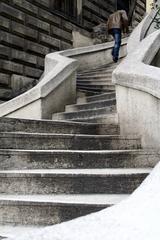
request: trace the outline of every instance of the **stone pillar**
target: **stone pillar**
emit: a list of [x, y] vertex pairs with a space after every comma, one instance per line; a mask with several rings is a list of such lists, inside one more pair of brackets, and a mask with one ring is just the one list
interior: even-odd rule
[[78, 21], [81, 25], [82, 21], [82, 12], [83, 4], [83, 0], [77, 0], [77, 15]]

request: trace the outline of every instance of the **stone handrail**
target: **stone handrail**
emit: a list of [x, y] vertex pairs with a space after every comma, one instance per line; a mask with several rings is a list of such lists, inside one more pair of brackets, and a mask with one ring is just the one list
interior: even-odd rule
[[142, 147], [148, 147], [155, 148], [159, 147], [160, 141], [159, 134], [160, 136], [160, 68], [150, 65], [158, 52], [160, 48], [160, 31], [156, 31], [148, 36], [144, 40], [140, 42], [138, 47], [132, 52], [130, 52], [123, 62], [119, 65], [113, 73], [113, 81], [116, 85], [117, 103], [117, 108], [120, 122], [121, 130], [121, 134], [127, 135], [129, 134], [133, 135], [137, 134], [142, 136]]
[[[79, 70], [84, 70], [90, 68], [98, 67], [112, 62], [111, 50], [113, 46], [113, 42], [108, 43], [79, 48], [48, 54], [45, 59], [45, 69], [42, 77], [39, 83], [34, 87], [28, 91], [3, 104], [0, 105], [0, 117], [26, 118], [27, 119], [50, 119], [53, 112], [57, 112], [64, 111], [65, 104], [70, 104], [75, 102], [76, 94], [76, 71], [79, 65]], [[123, 58], [126, 54], [126, 47], [127, 39], [124, 39], [122, 45], [120, 55]]]
[[139, 44], [139, 43], [142, 39], [143, 26], [146, 25], [148, 26], [148, 14], [134, 30], [128, 40], [127, 47], [127, 52], [129, 53], [134, 51], [135, 49]]
[[[51, 118], [51, 111], [56, 111], [56, 108], [60, 110], [64, 102], [70, 102], [74, 101], [75, 97], [75, 91], [76, 87], [75, 78], [75, 72], [77, 68], [78, 64], [76, 60], [64, 57], [57, 53], [54, 53], [54, 57], [47, 56], [46, 59], [47, 64], [53, 68], [49, 70], [45, 63], [45, 68], [44, 75], [40, 82], [34, 87], [28, 91], [1, 105], [0, 106], [0, 116], [14, 117], [23, 118], [37, 119], [46, 118]], [[67, 95], [62, 96], [61, 103], [58, 102], [59, 94], [64, 91]], [[68, 84], [68, 88], [64, 85], [67, 83]]]

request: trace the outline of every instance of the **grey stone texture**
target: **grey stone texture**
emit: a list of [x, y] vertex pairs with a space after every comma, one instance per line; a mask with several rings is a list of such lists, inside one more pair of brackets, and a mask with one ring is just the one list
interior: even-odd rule
[[1, 149], [0, 152], [1, 170], [5, 170], [10, 169], [10, 170], [23, 169], [21, 170], [30, 169], [73, 169], [78, 168], [85, 169], [90, 168], [94, 169], [113, 168], [137, 168], [154, 167], [155, 163], [158, 163], [159, 161], [160, 154], [153, 151], [135, 150], [118, 151], [111, 150], [113, 151], [88, 151], [76, 150], [78, 151], [70, 150], [52, 150], [48, 151], [42, 150], [23, 150]]
[[[155, 148], [159, 149], [160, 140], [159, 137], [160, 130], [159, 125], [159, 110], [160, 106], [159, 101], [160, 96], [159, 91], [160, 88], [159, 79], [160, 72], [157, 58], [160, 46], [160, 31], [155, 31], [140, 42], [135, 51], [129, 53], [127, 58], [120, 64], [113, 74], [113, 80], [116, 85], [117, 107], [121, 129], [121, 134], [140, 134], [142, 137], [142, 146], [145, 148]], [[129, 44], [129, 49], [131, 50], [133, 46], [131, 40]], [[145, 21], [148, 21], [147, 17]]]
[[130, 172], [126, 169], [106, 169], [97, 171], [97, 169], [92, 169], [92, 173], [89, 172], [91, 171], [75, 169], [74, 170], [70, 169], [65, 170], [63, 169], [55, 169], [46, 171], [26, 170], [4, 171], [0, 172], [0, 180], [4, 182], [0, 186], [0, 193], [13, 194], [24, 194], [28, 195], [33, 194], [65, 194], [97, 194], [101, 193], [116, 194], [129, 194], [133, 192], [142, 182], [147, 176], [151, 171], [148, 169], [132, 169]]
[[[145, 149], [141, 149], [141, 139], [136, 136], [119, 136], [119, 124], [112, 120], [107, 119], [105, 124], [89, 123], [83, 115], [83, 122], [76, 123], [68, 120], [66, 115], [64, 114], [67, 121], [35, 120], [4, 118], [0, 118], [0, 165], [1, 169], [0, 174], [0, 180], [3, 180], [3, 184], [0, 184], [0, 224], [4, 225], [8, 223], [25, 227], [24, 225], [44, 226], [55, 224], [94, 212], [111, 206], [127, 198], [129, 194], [139, 186], [146, 176], [150, 173], [151, 169], [159, 160], [159, 151]], [[104, 98], [107, 105], [116, 105], [115, 95], [115, 91], [105, 93], [102, 91], [101, 95], [95, 94], [89, 97], [78, 98], [77, 104], [66, 106], [66, 110], [77, 111], [77, 120], [80, 121], [82, 109], [89, 110], [88, 107], [98, 112], [103, 105]], [[99, 68], [88, 69], [78, 74], [81, 79], [92, 75], [93, 79], [90, 83], [98, 81], [105, 76], [111, 80], [111, 73], [117, 64], [109, 64]], [[48, 59], [46, 72], [49, 72], [54, 63], [53, 53]], [[66, 95], [66, 89], [63, 93], [56, 95], [60, 99]], [[111, 114], [107, 114], [98, 116], [102, 119]], [[81, 87], [77, 86], [78, 92], [82, 90]], [[64, 56], [67, 52], [61, 52]], [[94, 122], [97, 116], [93, 116]]]

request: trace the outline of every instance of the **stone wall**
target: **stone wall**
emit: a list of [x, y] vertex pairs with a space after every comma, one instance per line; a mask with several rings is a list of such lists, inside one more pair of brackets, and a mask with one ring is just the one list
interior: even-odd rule
[[108, 18], [109, 14], [113, 13], [116, 9], [116, 0], [111, 0], [107, 1], [103, 0], [84, 0], [83, 7], [83, 24], [85, 28], [89, 30], [93, 27], [97, 25], [103, 21], [107, 21], [105, 20]]
[[137, 0], [136, 3], [135, 11], [133, 15], [133, 25], [134, 27], [138, 25], [141, 21], [143, 18], [146, 11], [146, 0]]
[[[74, 22], [55, 12], [51, 5], [52, 0], [0, 0], [0, 100], [7, 100], [30, 88], [36, 84], [43, 71], [45, 55], [51, 52], [72, 48], [73, 44], [73, 37], [72, 30], [81, 33], [77, 36], [84, 36], [89, 40], [92, 27], [96, 25], [100, 22], [107, 19], [108, 15], [113, 12], [116, 8], [115, 0], [111, 0], [107, 1], [103, 0], [84, 0], [83, 3], [82, 10], [79, 6], [79, 17], [78, 22]], [[136, 15], [136, 21], [140, 20], [140, 15], [142, 16], [145, 10], [144, 0], [137, 0]]]
[[26, 1], [28, 0], [17, 0], [5, 1], [1, 0], [0, 3], [0, 76], [1, 98], [5, 100], [10, 98], [13, 92], [17, 92], [24, 87], [24, 83], [28, 85], [34, 84], [41, 75], [43, 71], [44, 61], [45, 54], [63, 49], [67, 49], [72, 47], [72, 25], [63, 18], [53, 14], [50, 11], [50, 1], [44, 0]]

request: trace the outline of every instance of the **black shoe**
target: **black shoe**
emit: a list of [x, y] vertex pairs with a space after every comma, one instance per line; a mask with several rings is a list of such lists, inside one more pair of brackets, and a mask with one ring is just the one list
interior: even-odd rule
[[118, 58], [117, 57], [113, 57], [113, 60], [115, 63], [118, 62]]

